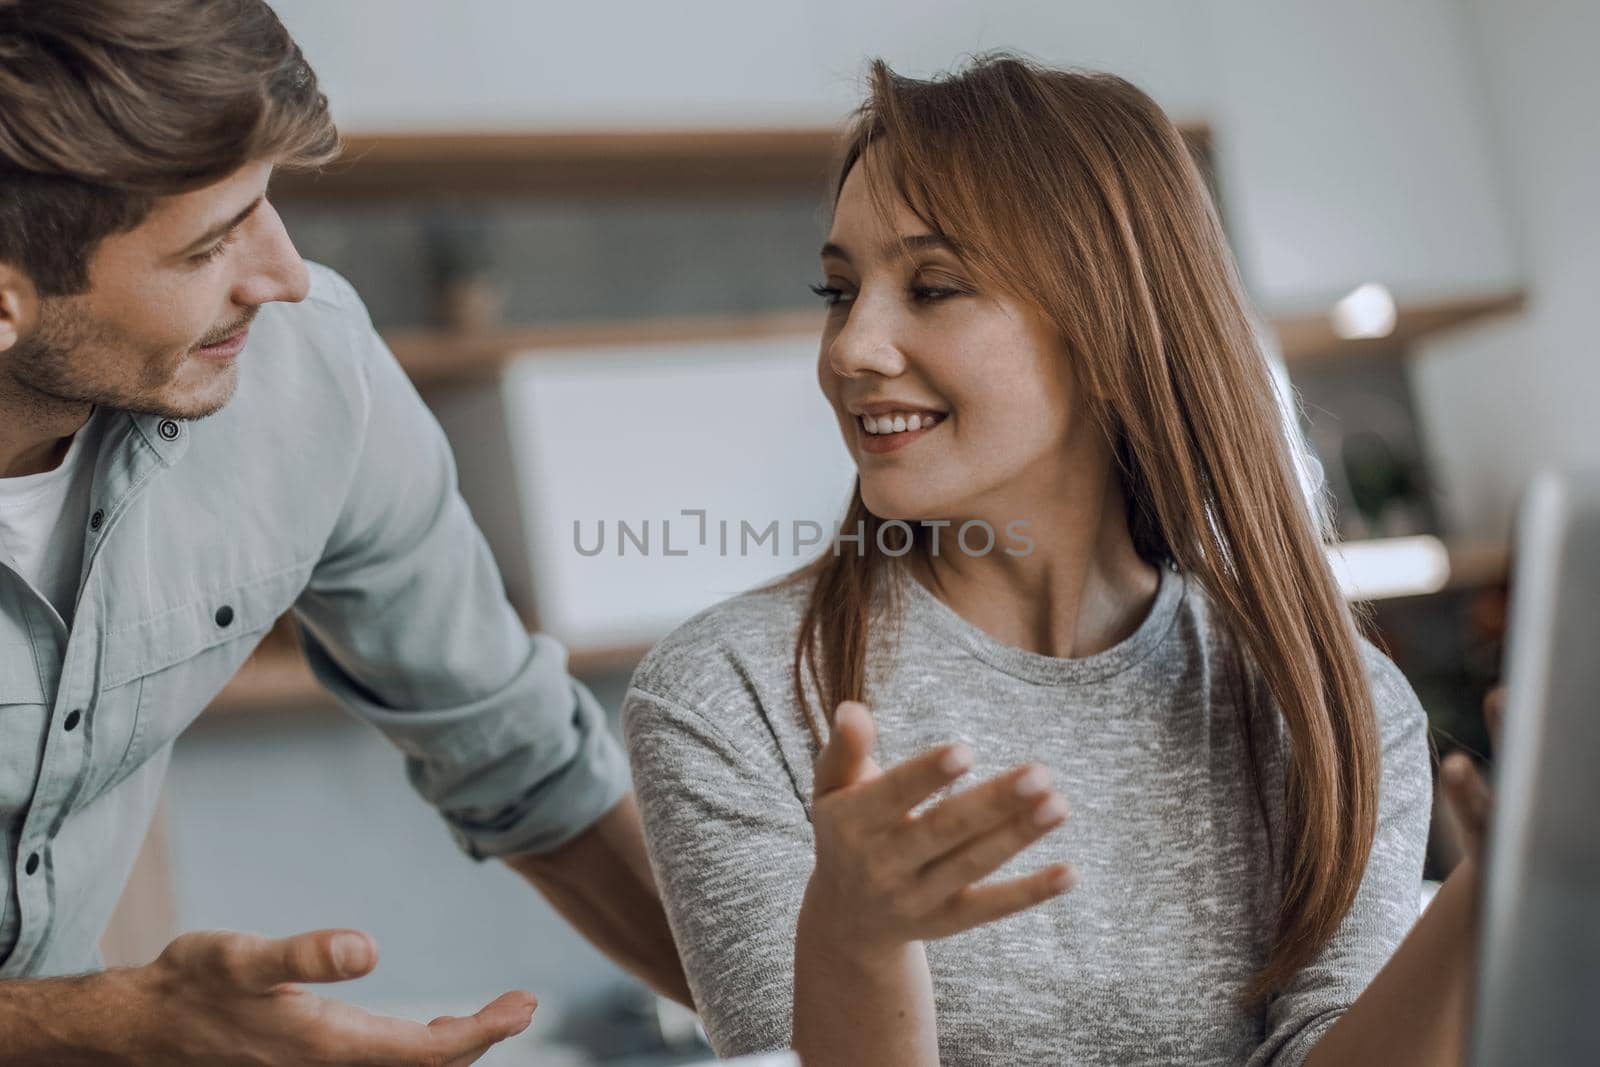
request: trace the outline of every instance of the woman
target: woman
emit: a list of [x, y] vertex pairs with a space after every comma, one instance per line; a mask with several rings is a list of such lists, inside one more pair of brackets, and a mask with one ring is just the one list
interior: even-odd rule
[[720, 1054], [794, 1045], [807, 1063], [1334, 1063], [1398, 1049], [1444, 1009], [1389, 998], [1350, 1010], [1415, 920], [1431, 793], [1426, 720], [1404, 676], [1359, 634], [1330, 574], [1291, 456], [1225, 241], [1181, 136], [1144, 93], [1115, 77], [1049, 71], [999, 56], [940, 82], [903, 80], [879, 63], [841, 164], [819, 292], [829, 305], [817, 372], [860, 475], [835, 549], [781, 584], [731, 599], [686, 623], [641, 663], [624, 706], [625, 725], [653, 861], [696, 1001]]

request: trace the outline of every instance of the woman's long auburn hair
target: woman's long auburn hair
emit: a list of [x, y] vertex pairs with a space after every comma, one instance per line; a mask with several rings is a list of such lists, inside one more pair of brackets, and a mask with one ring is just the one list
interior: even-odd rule
[[[871, 67], [871, 89], [845, 139], [832, 197], [870, 145], [875, 165], [867, 172], [873, 202], [886, 219], [898, 199], [934, 231], [951, 239], [978, 280], [1036, 306], [1059, 330], [1086, 404], [1117, 459], [1132, 540], [1141, 557], [1198, 579], [1238, 645], [1244, 670], [1258, 670], [1288, 732], [1280, 905], [1266, 962], [1242, 994], [1254, 1002], [1281, 988], [1330, 940], [1354, 900], [1375, 833], [1380, 758], [1372, 699], [1358, 650], [1356, 622], [1330, 571], [1317, 525], [1296, 475], [1277, 400], [1230, 252], [1202, 175], [1179, 131], [1147, 94], [1115, 76], [1046, 69], [1008, 54], [979, 57], [957, 75], [931, 81], [904, 79], [878, 60]], [[819, 746], [824, 732], [807, 691], [808, 679], [826, 721], [841, 700], [866, 700], [875, 593], [894, 593], [882, 576], [899, 561], [876, 550], [882, 519], [866, 509], [858, 480], [842, 526], [866, 531], [861, 552], [828, 552], [781, 583], [812, 583], [795, 650], [792, 684], [807, 724]], [[1254, 708], [1241, 687], [1241, 724], [1248, 739]], [[1251, 746], [1258, 800], [1263, 798], [1260, 769]]]

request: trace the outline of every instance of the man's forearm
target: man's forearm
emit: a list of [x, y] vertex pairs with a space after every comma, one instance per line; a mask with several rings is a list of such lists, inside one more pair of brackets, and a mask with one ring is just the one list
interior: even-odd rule
[[1458, 1067], [1463, 1061], [1475, 982], [1478, 879], [1470, 859], [1458, 865], [1393, 956], [1356, 1001], [1318, 1043], [1306, 1061], [1307, 1067], [1341, 1067], [1379, 1063], [1401, 1063], [1423, 1067]]
[[132, 972], [110, 971], [67, 977], [0, 981], [0, 1061], [19, 1067], [72, 1067], [76, 1065], [104, 1065], [133, 1062], [112, 1048], [106, 1037], [120, 1014], [118, 989]]
[[549, 854], [509, 856], [505, 862], [532, 883], [571, 924], [607, 956], [664, 995], [692, 1007], [692, 999], [648, 863], [636, 803], [631, 792], [591, 828]]

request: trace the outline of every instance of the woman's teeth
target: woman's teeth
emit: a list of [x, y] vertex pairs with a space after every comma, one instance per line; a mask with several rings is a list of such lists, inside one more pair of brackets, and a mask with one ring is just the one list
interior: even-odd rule
[[910, 413], [893, 413], [876, 416], [870, 415], [861, 415], [861, 422], [866, 433], [878, 435], [912, 431], [932, 426], [942, 419], [942, 413]]

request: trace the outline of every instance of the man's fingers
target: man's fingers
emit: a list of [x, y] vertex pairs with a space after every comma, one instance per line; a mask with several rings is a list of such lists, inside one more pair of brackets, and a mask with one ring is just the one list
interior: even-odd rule
[[818, 758], [814, 772], [814, 792], [817, 797], [844, 788], [876, 775], [879, 771], [871, 756], [875, 738], [875, 728], [868, 710], [860, 702], [848, 701], [840, 704], [836, 711], [829, 737]]
[[961, 892], [935, 923], [934, 937], [945, 937], [989, 923], [1035, 906], [1069, 891], [1076, 880], [1070, 865], [1056, 864], [1025, 877], [989, 885], [971, 887]]
[[946, 799], [914, 820], [906, 833], [906, 851], [912, 862], [920, 867], [958, 849], [979, 836], [988, 833], [1018, 815], [1031, 809], [1052, 792], [1052, 777], [1043, 766], [1028, 764], [1002, 774]]
[[268, 989], [279, 984], [306, 982], [312, 983], [335, 982], [359, 977], [371, 971], [377, 962], [376, 947], [370, 936], [356, 930], [319, 930], [277, 940], [264, 939], [247, 955], [244, 972], [251, 988]]
[[915, 893], [917, 905], [929, 909], [994, 873], [1017, 855], [1062, 824], [1068, 815], [1066, 801], [1057, 794], [1036, 800], [1033, 807], [930, 864], [921, 873]]
[[528, 992], [514, 991], [503, 995], [470, 1017], [440, 1016], [425, 1026], [413, 1021], [373, 1014], [339, 1003], [329, 1017], [338, 1019], [338, 1036], [322, 1046], [324, 1060], [396, 1067], [415, 1067], [419, 1064], [472, 1064], [493, 1045], [527, 1028], [537, 1001]]
[[525, 992], [508, 992], [470, 1017], [443, 1017], [428, 1024], [427, 1030], [438, 1049], [441, 1061], [452, 1065], [472, 1063], [495, 1044], [522, 1032], [530, 1023], [537, 1005], [536, 998]]
[[274, 939], [251, 933], [221, 930], [192, 932], [175, 939], [162, 956], [163, 963], [248, 992], [265, 992], [282, 985], [301, 982], [334, 982], [358, 977], [370, 971], [377, 961], [377, 949], [369, 935], [353, 930], [318, 930], [282, 939]]

